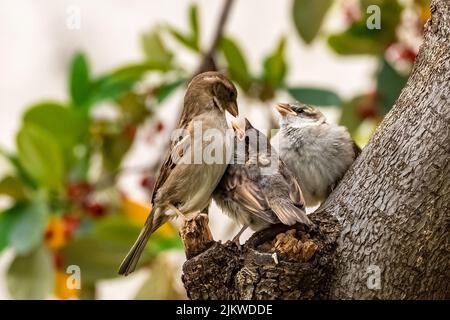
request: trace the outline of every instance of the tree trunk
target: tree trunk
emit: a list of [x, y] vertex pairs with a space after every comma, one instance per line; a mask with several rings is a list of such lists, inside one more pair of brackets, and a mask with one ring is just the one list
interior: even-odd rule
[[311, 217], [319, 229], [307, 233], [299, 227], [297, 231], [285, 232], [292, 228], [279, 226], [256, 234], [240, 250], [233, 245], [216, 243], [186, 262], [183, 268], [183, 280], [189, 297], [193, 299], [299, 299], [303, 298], [366, 299], [450, 299], [450, 58], [450, 0], [434, 0], [431, 5], [432, 17], [426, 24], [425, 38], [418, 55], [410, 78], [391, 112], [387, 115], [367, 146], [328, 199]]

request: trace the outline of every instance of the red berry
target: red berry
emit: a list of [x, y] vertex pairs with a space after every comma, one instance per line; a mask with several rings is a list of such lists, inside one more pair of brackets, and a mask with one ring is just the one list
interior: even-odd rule
[[416, 57], [416, 52], [410, 48], [408, 47], [403, 47], [400, 51], [399, 55], [400, 59], [412, 62], [414, 62]]
[[137, 130], [136, 126], [132, 124], [129, 124], [125, 126], [122, 132], [125, 137], [131, 140], [134, 139]]
[[91, 190], [91, 189], [90, 185], [86, 182], [84, 181], [80, 181], [82, 182], [73, 182], [69, 183], [66, 187], [66, 192], [68, 196], [70, 201], [75, 202], [83, 202], [89, 194]]
[[53, 256], [53, 262], [55, 269], [62, 269], [63, 265], [63, 257], [61, 253], [57, 252], [55, 252]]
[[52, 230], [48, 229], [46, 229], [44, 235], [44, 240], [49, 240], [54, 236], [54, 232]]
[[158, 121], [155, 126], [155, 131], [159, 133], [159, 132], [163, 131], [165, 127], [162, 121]]
[[65, 216], [64, 219], [65, 234], [67, 238], [71, 238], [78, 227], [80, 223], [80, 219], [78, 217], [72, 216]]
[[361, 15], [359, 9], [355, 5], [351, 4], [352, 5], [345, 5], [343, 9], [344, 17], [345, 20], [347, 24], [350, 24], [360, 19], [361, 17]]
[[106, 213], [106, 209], [104, 205], [100, 203], [96, 202], [88, 202], [84, 204], [84, 207], [87, 211], [92, 217], [97, 218], [104, 216]]
[[149, 189], [153, 189], [155, 182], [155, 180], [153, 176], [146, 176], [142, 178], [141, 182], [141, 186], [144, 188]]
[[373, 99], [373, 102], [378, 100], [380, 97], [380, 93], [375, 89], [371, 90], [366, 94], [372, 99]]
[[365, 104], [357, 107], [356, 111], [361, 118], [364, 119], [371, 119], [376, 117], [377, 115], [377, 109], [375, 104]]

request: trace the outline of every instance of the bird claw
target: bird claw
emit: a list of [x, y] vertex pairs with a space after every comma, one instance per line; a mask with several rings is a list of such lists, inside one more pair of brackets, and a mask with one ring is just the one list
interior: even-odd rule
[[168, 207], [174, 212], [178, 215], [178, 217], [182, 219], [182, 221], [185, 221], [186, 219], [185, 215], [181, 212], [178, 208], [171, 204], [168, 204]]
[[194, 220], [195, 220], [199, 218], [200, 217], [206, 218], [207, 219], [209, 218], [207, 214], [200, 212], [202, 211], [197, 211], [195, 212], [194, 212], [188, 215], [189, 216], [185, 219]]
[[249, 227], [245, 225], [240, 229], [240, 230], [233, 238], [231, 241], [235, 244], [236, 244], [236, 245], [239, 250], [241, 249], [240, 238], [240, 237], [244, 231]]
[[238, 234], [230, 241], [235, 244], [240, 251], [242, 247], [240, 243], [240, 234]]

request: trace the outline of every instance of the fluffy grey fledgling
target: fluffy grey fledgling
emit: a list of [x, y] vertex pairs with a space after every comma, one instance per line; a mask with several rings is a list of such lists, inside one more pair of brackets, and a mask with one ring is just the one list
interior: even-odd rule
[[[237, 116], [238, 110], [236, 102], [237, 92], [233, 84], [222, 74], [215, 72], [205, 72], [194, 77], [189, 84], [184, 99], [184, 107], [179, 121], [178, 128], [188, 130], [188, 135], [172, 143], [157, 177], [152, 196], [152, 209], [138, 238], [120, 266], [119, 273], [125, 275], [133, 272], [151, 234], [155, 231], [172, 216], [176, 214], [184, 215], [204, 210], [210, 204], [212, 193], [226, 170], [228, 161], [225, 159], [219, 163], [208, 164], [204, 161], [196, 164], [192, 162], [194, 150], [201, 150], [210, 143], [203, 136], [198, 134], [194, 135], [194, 123], [201, 123], [204, 135], [208, 129], [219, 129], [225, 138], [228, 127], [224, 111], [230, 112], [233, 116]], [[224, 139], [224, 149], [228, 142]], [[229, 139], [229, 147], [231, 147], [231, 139]]]
[[345, 127], [327, 123], [324, 115], [316, 108], [302, 104], [278, 104], [276, 108], [280, 114], [280, 130], [277, 135], [279, 152], [281, 158], [298, 179], [307, 207], [313, 206], [324, 201], [342, 178], [352, 163], [361, 151], [352, 139], [348, 131]]
[[[238, 243], [240, 234], [248, 227], [256, 231], [263, 229], [273, 224], [283, 223], [289, 226], [299, 222], [309, 226], [312, 225], [304, 210], [304, 204], [300, 188], [294, 176], [280, 159], [268, 141], [266, 136], [252, 126], [246, 118], [245, 132], [243, 132], [235, 122], [232, 123], [236, 133], [235, 142], [235, 151], [233, 157], [233, 161], [229, 166], [213, 194], [213, 199], [222, 210], [235, 221], [244, 226], [233, 240]], [[268, 174], [261, 171], [270, 165], [272, 161], [277, 161], [277, 167]], [[259, 138], [260, 145], [255, 141], [255, 137]]]

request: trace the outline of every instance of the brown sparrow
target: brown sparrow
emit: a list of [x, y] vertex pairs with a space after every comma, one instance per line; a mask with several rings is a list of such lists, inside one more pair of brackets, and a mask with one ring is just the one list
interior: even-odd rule
[[327, 123], [324, 115], [316, 108], [302, 104], [278, 104], [276, 107], [281, 116], [280, 121], [280, 130], [278, 134], [278, 150], [281, 158], [297, 178], [308, 207], [313, 206], [324, 201], [335, 187], [358, 155], [360, 154], [361, 150], [352, 139], [348, 131], [345, 127]]
[[231, 122], [235, 133], [235, 145], [233, 158], [219, 184], [213, 194], [213, 199], [222, 210], [235, 221], [243, 225], [242, 229], [235, 237], [233, 241], [239, 244], [239, 238], [243, 231], [248, 227], [256, 231], [266, 228], [273, 224], [280, 224], [292, 225], [299, 222], [309, 226], [312, 225], [304, 210], [304, 204], [300, 188], [294, 176], [280, 159], [265, 135], [253, 127], [246, 118], [245, 132], [241, 130], [236, 122]]
[[156, 180], [151, 200], [152, 209], [138, 238], [120, 266], [119, 274], [127, 275], [133, 272], [151, 234], [172, 217], [177, 214], [182, 216], [201, 211], [209, 205], [212, 194], [224, 173], [229, 162], [225, 155], [216, 161], [205, 161], [202, 150], [208, 147], [212, 138], [219, 142], [219, 147], [224, 149], [231, 147], [232, 137], [226, 134], [228, 127], [225, 115], [226, 110], [234, 116], [238, 116], [238, 109], [236, 101], [237, 93], [235, 86], [224, 76], [217, 72], [205, 72], [194, 77], [189, 83], [184, 99], [184, 105], [177, 131], [186, 133], [172, 142]]

